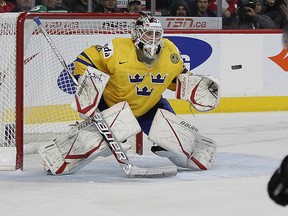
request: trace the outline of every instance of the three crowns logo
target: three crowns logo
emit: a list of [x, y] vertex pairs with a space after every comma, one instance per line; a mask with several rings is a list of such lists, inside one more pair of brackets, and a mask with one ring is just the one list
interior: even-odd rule
[[145, 85], [142, 89], [137, 86], [136, 85], [136, 89], [137, 95], [146, 96], [150, 96], [153, 91], [155, 87], [154, 87], [151, 89], [150, 89], [146, 86]]
[[[136, 94], [140, 96], [150, 96], [155, 88], [155, 86], [149, 89], [146, 84], [143, 88], [142, 86], [142, 88], [136, 85]], [[165, 75], [164, 76], [159, 73], [157, 75], [153, 75], [153, 74], [150, 75], [150, 79], [151, 83], [158, 83], [156, 84], [164, 83], [167, 76], [168, 76], [167, 74]], [[130, 83], [142, 83], [145, 78], [147, 74], [147, 73], [141, 76], [141, 75], [137, 73], [133, 76], [129, 74], [128, 75], [128, 76]]]
[[135, 76], [134, 77], [129, 74], [128, 73], [129, 79], [129, 81], [132, 83], [138, 83], [143, 81], [146, 75], [145, 73], [143, 76], [138, 75], [140, 74], [135, 74]]
[[167, 76], [167, 73], [163, 78], [159, 72], [155, 77], [152, 73], [151, 75], [151, 79], [152, 83], [164, 83], [165, 80]]

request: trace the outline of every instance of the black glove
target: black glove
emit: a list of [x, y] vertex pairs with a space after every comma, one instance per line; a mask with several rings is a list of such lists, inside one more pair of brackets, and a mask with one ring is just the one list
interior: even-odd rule
[[268, 191], [270, 198], [276, 202], [278, 204], [284, 206], [288, 204], [288, 156], [286, 156], [283, 160], [280, 167], [277, 169], [271, 178], [268, 184]]

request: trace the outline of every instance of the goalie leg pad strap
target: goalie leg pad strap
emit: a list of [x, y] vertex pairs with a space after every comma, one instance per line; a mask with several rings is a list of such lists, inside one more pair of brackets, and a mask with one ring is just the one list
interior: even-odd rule
[[[99, 131], [97, 129], [94, 121], [88, 119], [77, 125], [66, 134], [58, 138], [52, 143], [39, 149], [39, 152], [45, 163], [53, 174], [66, 174], [78, 171], [81, 168], [86, 165], [99, 156], [107, 156], [111, 155], [111, 152]], [[127, 102], [121, 102], [102, 112], [103, 116], [120, 142], [126, 141], [130, 137], [137, 134], [141, 129]], [[132, 147], [131, 146], [123, 144], [124, 151]]]
[[[165, 149], [167, 153], [166, 157], [176, 165], [181, 167], [193, 169], [198, 169], [205, 170], [209, 168], [213, 165], [215, 159], [216, 147], [216, 142], [209, 138], [203, 136], [199, 134], [197, 129], [187, 122], [180, 118], [174, 114], [162, 109], [158, 109], [152, 124], [148, 139], [153, 142]], [[165, 151], [158, 154], [155, 152], [158, 156], [165, 156], [165, 152]]]
[[50, 171], [49, 170], [53, 173], [51, 174], [56, 174], [57, 170], [59, 170], [61, 166], [65, 163], [65, 160], [57, 145], [56, 146], [55, 142], [53, 142], [43, 147], [40, 147], [38, 151], [40, 155], [42, 158], [44, 164], [43, 164], [46, 171]]
[[216, 147], [217, 145], [215, 141], [207, 137], [197, 134], [195, 142], [195, 147], [189, 158], [187, 165], [190, 168], [205, 170], [208, 169], [213, 166], [215, 160], [216, 154]]

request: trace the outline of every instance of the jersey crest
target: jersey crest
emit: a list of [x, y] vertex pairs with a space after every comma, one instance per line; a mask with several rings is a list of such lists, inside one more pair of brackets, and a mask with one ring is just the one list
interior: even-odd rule
[[174, 53], [173, 52], [170, 56], [170, 59], [173, 64], [177, 64], [180, 60], [180, 56], [178, 54]]
[[150, 96], [153, 91], [155, 87], [154, 87], [150, 89], [146, 86], [145, 86], [142, 88], [141, 88], [137, 86], [136, 85], [136, 89], [137, 95], [142, 96]]
[[155, 77], [152, 73], [151, 76], [151, 82], [154, 83], [158, 83], [159, 84], [164, 83], [165, 80], [167, 76], [167, 74], [164, 76], [162, 76], [159, 72]]
[[143, 81], [146, 76], [146, 72], [142, 77], [140, 74], [136, 73], [134, 77], [129, 74], [128, 75], [130, 84], [131, 83], [138, 83]]

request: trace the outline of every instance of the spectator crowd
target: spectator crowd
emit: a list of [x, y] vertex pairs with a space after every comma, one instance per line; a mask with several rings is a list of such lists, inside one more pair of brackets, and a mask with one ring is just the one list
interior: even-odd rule
[[[218, 17], [222, 16], [222, 29], [282, 29], [287, 18], [287, 4], [288, 0], [221, 0], [222, 4], [219, 10], [216, 3], [220, 0], [162, 0], [160, 1], [155, 1], [156, 15], [163, 16], [199, 17]], [[39, 12], [51, 11], [57, 12], [80, 13], [92, 12], [93, 13], [137, 13], [141, 11], [151, 11], [151, 0], [128, 0], [124, 1], [110, 0], [93, 0], [89, 10], [88, 4], [88, 0], [34, 0], [33, 3], [37, 6], [32, 9], [32, 0], [0, 0], [0, 13], [7, 12], [22, 12], [26, 11]], [[122, 5], [118, 2], [125, 2], [127, 5]]]

